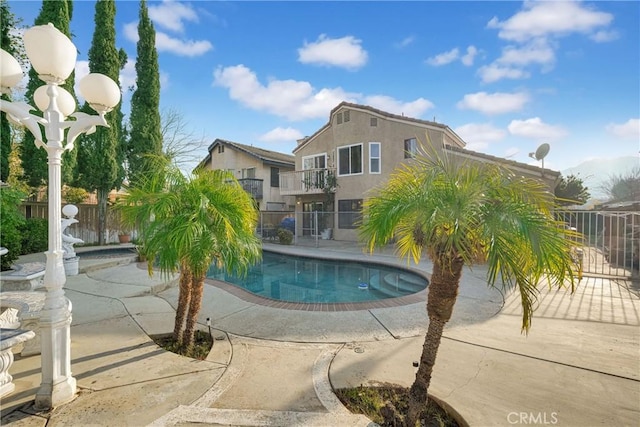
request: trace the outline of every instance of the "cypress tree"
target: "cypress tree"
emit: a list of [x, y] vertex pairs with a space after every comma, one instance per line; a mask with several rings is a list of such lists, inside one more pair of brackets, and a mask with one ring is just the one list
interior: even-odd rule
[[[47, 155], [45, 150], [35, 146], [34, 138], [30, 132], [26, 132], [22, 143], [21, 152], [21, 159], [25, 180], [30, 187], [40, 187], [47, 181], [48, 175]], [[35, 21], [34, 25], [46, 25], [50, 22], [61, 32], [71, 38], [69, 24], [71, 18], [72, 0], [61, 1], [51, 0], [44, 0], [39, 14]], [[62, 159], [62, 183], [68, 183], [72, 180], [76, 165], [76, 149], [64, 153]], [[39, 79], [35, 70], [31, 68], [29, 72], [29, 80], [25, 94], [26, 102], [35, 107], [33, 96], [36, 89], [45, 83]], [[74, 88], [74, 71], [61, 87], [68, 91], [75, 99]]]
[[155, 44], [155, 31], [152, 23], [148, 15], [146, 0], [141, 0], [140, 7], [138, 30], [139, 40], [137, 44], [136, 79], [137, 87], [132, 97], [131, 103], [130, 134], [128, 155], [129, 171], [129, 182], [134, 185], [153, 168], [153, 162], [149, 156], [160, 156], [162, 152], [162, 145], [161, 122], [159, 109], [160, 97], [160, 86], [158, 56]]
[[[6, 0], [0, 0], [0, 47], [15, 57], [18, 52], [15, 41], [10, 34], [10, 30], [18, 25], [18, 21], [11, 11]], [[11, 153], [12, 139], [11, 127], [5, 113], [3, 111], [0, 115], [0, 181], [7, 182], [9, 175], [9, 158]], [[2, 94], [2, 100], [11, 101], [9, 94]]]
[[[123, 178], [123, 162], [121, 144], [122, 116], [120, 103], [116, 108], [105, 116], [110, 127], [97, 127], [95, 133], [83, 136], [80, 140], [78, 151], [78, 178], [76, 184], [91, 192], [96, 191], [98, 203], [98, 241], [100, 245], [105, 243], [107, 201], [110, 191], [121, 186]], [[95, 7], [95, 27], [91, 46], [88, 54], [90, 72], [103, 74], [118, 82], [120, 71], [126, 61], [126, 55], [122, 55], [124, 51], [118, 51], [116, 47], [115, 15], [116, 11], [114, 0], [97, 0]], [[95, 114], [93, 110], [85, 103], [82, 111]]]

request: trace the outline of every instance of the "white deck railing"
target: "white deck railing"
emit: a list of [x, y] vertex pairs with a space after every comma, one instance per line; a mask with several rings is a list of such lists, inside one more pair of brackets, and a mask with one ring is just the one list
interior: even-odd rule
[[335, 168], [323, 168], [321, 169], [312, 169], [290, 172], [284, 172], [280, 174], [280, 195], [322, 194], [329, 183], [329, 178], [335, 175]]

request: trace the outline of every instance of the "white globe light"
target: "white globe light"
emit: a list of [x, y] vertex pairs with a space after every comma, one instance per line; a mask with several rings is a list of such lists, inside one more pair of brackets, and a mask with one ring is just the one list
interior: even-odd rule
[[68, 37], [53, 26], [50, 22], [48, 25], [33, 26], [25, 32], [23, 36], [24, 44], [26, 53], [32, 65], [42, 80], [53, 83], [60, 84], [69, 76], [74, 69], [77, 56], [77, 50], [75, 46]]
[[79, 91], [82, 96], [91, 106], [95, 110], [99, 112], [107, 112], [114, 108], [120, 101], [121, 95], [119, 86], [110, 78], [104, 74], [96, 73], [90, 73], [79, 82]]
[[[71, 115], [76, 110], [76, 104], [72, 95], [62, 87], [56, 87], [58, 94], [56, 99], [58, 108], [64, 117]], [[49, 107], [50, 99], [47, 93], [48, 85], [44, 85], [37, 88], [34, 94], [34, 101], [39, 110], [43, 112]]]
[[62, 213], [67, 217], [71, 218], [76, 216], [78, 212], [78, 207], [72, 204], [66, 204], [62, 209]]
[[17, 60], [9, 53], [2, 49], [0, 52], [0, 87], [7, 91], [15, 86], [23, 77], [23, 72]]

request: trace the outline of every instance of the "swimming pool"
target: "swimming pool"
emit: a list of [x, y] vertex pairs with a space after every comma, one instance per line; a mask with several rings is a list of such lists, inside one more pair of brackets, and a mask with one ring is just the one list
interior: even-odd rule
[[262, 297], [281, 301], [303, 303], [342, 303], [376, 301], [384, 299], [401, 297], [417, 293], [425, 289], [428, 284], [427, 279], [413, 272], [399, 268], [378, 264], [352, 261], [320, 259], [263, 251], [263, 261], [251, 267], [245, 277], [232, 276], [212, 265], [206, 277], [230, 283], [252, 293]]

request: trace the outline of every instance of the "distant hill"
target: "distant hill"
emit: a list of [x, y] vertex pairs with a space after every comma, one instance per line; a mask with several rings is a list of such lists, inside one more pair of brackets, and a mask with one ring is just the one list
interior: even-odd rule
[[602, 185], [610, 179], [610, 177], [628, 173], [635, 167], [640, 166], [640, 158], [633, 156], [626, 156], [612, 159], [596, 159], [584, 162], [574, 167], [561, 171], [563, 176], [574, 175], [580, 178], [588, 188], [592, 198], [602, 199], [605, 195], [601, 189]]

